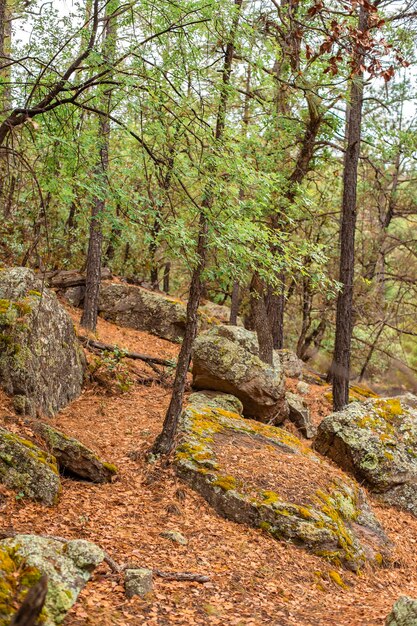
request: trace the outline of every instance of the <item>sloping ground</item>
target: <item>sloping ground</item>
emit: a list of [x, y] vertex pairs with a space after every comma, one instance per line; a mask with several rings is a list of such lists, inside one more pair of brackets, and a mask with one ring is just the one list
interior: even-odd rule
[[[209, 584], [169, 582], [156, 578], [154, 596], [147, 601], [125, 598], [119, 578], [104, 565], [99, 568], [65, 621], [65, 626], [150, 626], [181, 625], [246, 626], [267, 624], [277, 626], [381, 626], [393, 603], [401, 593], [417, 597], [417, 572], [415, 566], [415, 547], [417, 543], [417, 520], [406, 513], [374, 505], [374, 510], [395, 544], [396, 568], [365, 572], [360, 576], [348, 573], [290, 544], [275, 541], [261, 531], [246, 527], [220, 518], [204, 500], [179, 481], [170, 467], [154, 468], [144, 463], [142, 453], [149, 446], [160, 429], [169, 398], [169, 390], [156, 386], [132, 388], [127, 394], [111, 396], [94, 387], [87, 389], [81, 397], [57, 416], [52, 423], [77, 438], [120, 467], [120, 479], [113, 484], [95, 485], [63, 479], [63, 493], [59, 505], [52, 509], [19, 500], [2, 489], [0, 493], [0, 523], [2, 529], [89, 539], [101, 545], [119, 562], [127, 561], [164, 570], [193, 571], [212, 576]], [[155, 355], [168, 357], [176, 354], [178, 347], [143, 333], [117, 328], [99, 321], [99, 340]], [[188, 540], [188, 546], [179, 546], [160, 536], [161, 531], [179, 530]], [[12, 414], [8, 399], [0, 395], [0, 417]], [[6, 428], [24, 430], [21, 425], [8, 421]], [[338, 573], [347, 587], [337, 585]], [[137, 459], [131, 458], [134, 451], [138, 452]]]

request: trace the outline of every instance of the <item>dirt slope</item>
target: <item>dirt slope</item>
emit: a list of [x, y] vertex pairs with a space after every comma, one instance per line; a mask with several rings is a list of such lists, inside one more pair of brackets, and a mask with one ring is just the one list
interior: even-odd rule
[[[96, 574], [65, 621], [66, 626], [204, 625], [243, 626], [267, 624], [278, 625], [369, 626], [382, 625], [393, 602], [403, 593], [417, 598], [417, 573], [414, 554], [417, 542], [417, 520], [407, 514], [375, 506], [376, 511], [396, 546], [397, 566], [389, 570], [364, 573], [359, 576], [336, 570], [325, 561], [289, 544], [276, 542], [264, 533], [219, 518], [201, 498], [178, 481], [170, 467], [150, 466], [143, 461], [143, 454], [160, 430], [170, 391], [159, 386], [135, 386], [122, 395], [110, 395], [101, 388], [90, 385], [79, 399], [59, 414], [53, 421], [55, 425], [97, 450], [101, 455], [120, 466], [120, 477], [114, 484], [97, 486], [65, 479], [62, 498], [58, 506], [51, 509], [17, 499], [3, 489], [0, 493], [0, 529], [91, 539], [104, 547], [115, 560], [168, 571], [192, 571], [210, 575], [212, 580], [208, 584], [169, 582], [156, 578], [154, 594], [147, 600], [125, 598], [119, 577], [103, 565]], [[118, 328], [100, 319], [98, 338], [130, 349], [168, 358], [176, 355], [179, 347], [141, 332]], [[188, 538], [188, 546], [179, 546], [160, 536], [161, 531], [176, 529]], [[0, 423], [13, 413], [7, 398], [0, 395]], [[312, 389], [313, 405], [322, 410], [325, 405], [317, 396], [322, 392]], [[22, 423], [7, 418], [7, 427], [22, 430]], [[135, 367], [150, 377], [152, 370], [136, 363]], [[341, 576], [345, 587], [339, 586], [337, 573]]]

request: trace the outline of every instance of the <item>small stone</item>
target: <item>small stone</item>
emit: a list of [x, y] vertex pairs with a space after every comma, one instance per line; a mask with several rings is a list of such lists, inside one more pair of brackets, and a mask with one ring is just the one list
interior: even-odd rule
[[307, 383], [303, 381], [299, 381], [299, 382], [297, 385], [297, 392], [303, 395], [305, 395], [309, 393], [310, 391], [310, 385]]
[[174, 542], [184, 546], [188, 544], [188, 540], [181, 533], [177, 531], [165, 531], [161, 533], [160, 532], [160, 536], [168, 539]]
[[386, 620], [386, 626], [417, 626], [417, 600], [406, 596], [401, 596], [394, 604], [391, 612]]
[[148, 594], [152, 592], [153, 588], [152, 570], [144, 568], [140, 568], [136, 569], [129, 569], [125, 570], [125, 590], [127, 598], [131, 598], [135, 596], [139, 596], [143, 598]]

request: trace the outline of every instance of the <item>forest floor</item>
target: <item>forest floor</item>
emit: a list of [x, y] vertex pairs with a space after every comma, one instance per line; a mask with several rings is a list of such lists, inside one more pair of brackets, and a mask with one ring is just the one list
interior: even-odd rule
[[[360, 576], [338, 569], [345, 586], [338, 585], [328, 574], [335, 568], [324, 560], [286, 542], [278, 542], [263, 532], [225, 520], [218, 516], [202, 498], [178, 480], [171, 465], [151, 465], [145, 462], [145, 454], [160, 431], [171, 390], [160, 385], [134, 385], [124, 393], [111, 391], [91, 382], [81, 396], [53, 419], [53, 424], [93, 448], [107, 460], [117, 464], [120, 474], [113, 484], [95, 485], [64, 478], [62, 497], [54, 509], [17, 499], [5, 490], [0, 491], [0, 525], [2, 530], [89, 539], [100, 545], [118, 562], [167, 571], [190, 571], [210, 576], [210, 583], [170, 582], [155, 577], [154, 591], [146, 600], [125, 598], [122, 579], [104, 564], [98, 568], [65, 621], [65, 626], [207, 625], [218, 626], [281, 625], [366, 626], [383, 625], [394, 601], [401, 595], [417, 596], [417, 570], [415, 563], [417, 540], [417, 520], [408, 514], [374, 504], [374, 509], [394, 544], [395, 567], [376, 571], [363, 571]], [[178, 346], [141, 332], [121, 328], [99, 320], [97, 339], [131, 350], [167, 358], [176, 357]], [[308, 398], [317, 422], [330, 409], [323, 395], [329, 389], [313, 384]], [[0, 398], [0, 423], [21, 432], [25, 425], [13, 415], [9, 401], [3, 394]], [[185, 547], [160, 536], [166, 530], [178, 530], [188, 539]], [[128, 367], [142, 375], [151, 376], [155, 373], [146, 365], [136, 362]], [[75, 321], [80, 313], [70, 310]]]

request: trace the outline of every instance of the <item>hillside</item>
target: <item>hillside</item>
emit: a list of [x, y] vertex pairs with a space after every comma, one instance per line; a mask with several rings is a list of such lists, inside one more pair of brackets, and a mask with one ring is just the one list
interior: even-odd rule
[[[190, 571], [210, 576], [210, 583], [169, 582], [157, 577], [152, 595], [145, 600], [125, 598], [122, 578], [104, 565], [100, 566], [65, 620], [65, 626], [97, 625], [105, 626], [182, 624], [247, 625], [253, 624], [347, 626], [383, 624], [394, 601], [402, 594], [417, 596], [417, 577], [414, 554], [417, 537], [417, 520], [407, 513], [378, 505], [369, 495], [376, 513], [394, 544], [394, 563], [392, 567], [375, 571], [365, 569], [359, 576], [334, 567], [326, 561], [288, 543], [275, 541], [261, 531], [221, 519], [206, 502], [178, 479], [169, 463], [147, 464], [143, 458], [160, 429], [171, 391], [159, 385], [134, 385], [124, 393], [111, 392], [91, 381], [81, 396], [49, 421], [69, 435], [73, 435], [119, 467], [120, 475], [113, 484], [95, 485], [63, 478], [63, 491], [59, 504], [52, 509], [21, 499], [1, 488], [1, 523], [3, 531], [26, 532], [89, 539], [100, 545], [118, 562], [168, 571]], [[178, 346], [144, 333], [99, 320], [97, 339], [132, 350], [169, 358], [177, 354]], [[1, 395], [1, 419], [8, 429], [25, 433], [25, 424], [13, 412], [6, 396]], [[320, 420], [319, 411], [325, 412], [327, 387], [311, 385], [310, 402], [316, 420]], [[189, 541], [185, 547], [160, 536], [166, 530], [178, 530]], [[150, 376], [154, 371], [136, 361], [129, 364], [130, 368]], [[79, 311], [71, 310], [75, 322]]]

